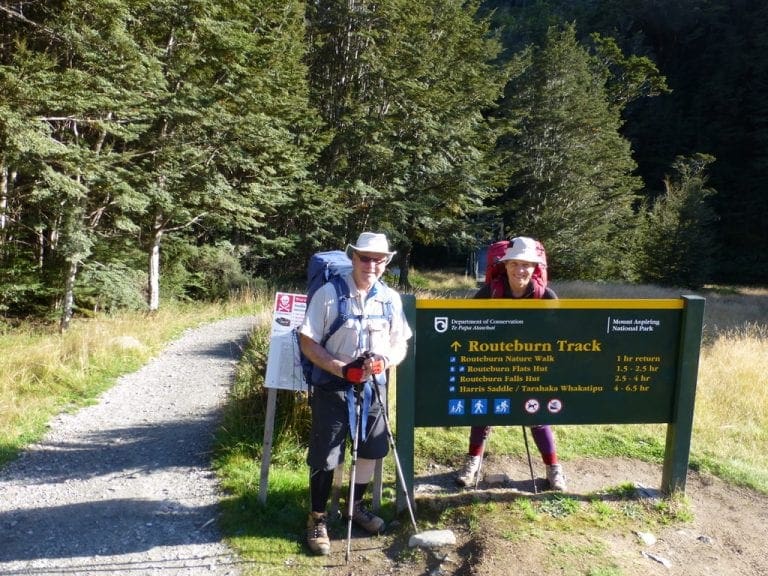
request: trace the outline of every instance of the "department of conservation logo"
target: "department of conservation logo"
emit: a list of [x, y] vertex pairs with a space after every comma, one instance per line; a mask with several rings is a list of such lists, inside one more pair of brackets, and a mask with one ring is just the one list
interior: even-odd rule
[[437, 333], [443, 333], [447, 331], [448, 327], [448, 317], [434, 317], [434, 328]]

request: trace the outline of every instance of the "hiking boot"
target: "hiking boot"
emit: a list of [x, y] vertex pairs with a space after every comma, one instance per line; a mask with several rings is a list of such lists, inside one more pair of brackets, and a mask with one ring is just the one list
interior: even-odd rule
[[479, 471], [481, 459], [481, 456], [477, 456], [467, 455], [462, 468], [457, 474], [455, 480], [458, 485], [466, 487], [475, 484], [476, 476]]
[[326, 514], [310, 512], [307, 522], [307, 542], [308, 546], [313, 553], [319, 555], [328, 555], [330, 552], [330, 542], [327, 530], [327, 518]]
[[361, 502], [355, 502], [353, 509], [352, 520], [355, 524], [371, 534], [377, 534], [383, 530], [385, 524], [383, 519], [377, 516], [373, 513], [363, 506]]
[[554, 464], [552, 465], [547, 465], [546, 468], [547, 478], [549, 482], [551, 491], [565, 491], [567, 488], [565, 475], [560, 464]]

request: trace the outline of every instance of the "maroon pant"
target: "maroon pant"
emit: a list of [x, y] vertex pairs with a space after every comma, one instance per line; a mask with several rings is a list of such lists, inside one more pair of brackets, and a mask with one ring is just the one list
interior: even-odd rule
[[[557, 463], [557, 455], [554, 435], [551, 427], [547, 425], [531, 426], [532, 436], [536, 445], [545, 464], [553, 464]], [[485, 446], [485, 442], [489, 435], [491, 430], [491, 426], [472, 426], [471, 429], [469, 443], [469, 454], [477, 456], [482, 454]]]

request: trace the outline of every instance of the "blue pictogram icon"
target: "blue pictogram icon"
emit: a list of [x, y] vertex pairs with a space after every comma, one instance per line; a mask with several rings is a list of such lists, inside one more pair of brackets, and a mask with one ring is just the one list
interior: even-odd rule
[[510, 399], [494, 399], [494, 414], [509, 414], [511, 407], [511, 403]]
[[448, 406], [448, 411], [449, 415], [465, 415], [465, 407], [464, 400], [460, 399], [449, 399]]
[[482, 415], [487, 414], [488, 403], [487, 399], [474, 399], [472, 402], [472, 415]]

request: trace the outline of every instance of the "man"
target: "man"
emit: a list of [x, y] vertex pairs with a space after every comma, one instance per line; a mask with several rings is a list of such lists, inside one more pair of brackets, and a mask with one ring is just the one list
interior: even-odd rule
[[328, 339], [324, 346], [320, 344], [338, 313], [337, 291], [330, 282], [321, 287], [312, 297], [299, 333], [301, 350], [313, 364], [312, 383], [312, 425], [307, 460], [310, 470], [310, 490], [311, 508], [307, 524], [307, 544], [313, 553], [323, 555], [330, 554], [330, 542], [327, 531], [327, 503], [331, 492], [334, 470], [344, 459], [346, 440], [357, 427], [355, 406], [358, 401], [362, 404], [359, 441], [353, 497], [352, 521], [370, 533], [380, 533], [385, 522], [363, 506], [362, 499], [374, 472], [376, 461], [388, 453], [387, 437], [382, 412], [385, 408], [380, 401], [386, 398], [386, 370], [399, 364], [406, 356], [407, 340], [413, 335], [404, 315], [399, 294], [379, 281], [394, 254], [384, 234], [362, 232], [355, 245], [348, 244], [346, 251], [352, 262], [352, 272], [343, 279], [349, 288], [351, 317]]

